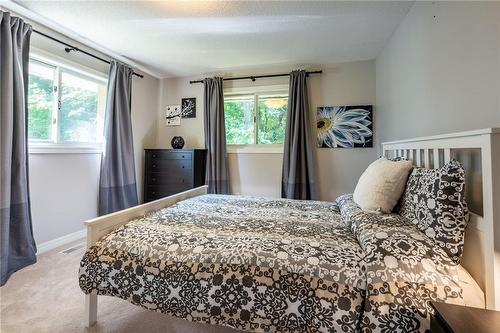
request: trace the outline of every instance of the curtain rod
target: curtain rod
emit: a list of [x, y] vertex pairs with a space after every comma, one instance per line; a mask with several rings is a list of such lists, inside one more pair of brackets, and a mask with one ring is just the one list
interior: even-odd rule
[[[223, 78], [223, 81], [241, 80], [248, 79], [254, 81], [259, 78], [264, 78], [279, 77], [288, 76], [291, 74], [287, 73], [282, 73], [284, 74], [279, 74], [259, 75], [251, 76], [239, 77], [227, 78]], [[312, 71], [306, 72], [307, 77], [311, 74], [322, 74], [322, 70], [317, 70], [319, 71]], [[203, 83], [203, 80], [193, 80], [188, 82], [191, 84], [198, 83]]]
[[[108, 64], [110, 64], [110, 61], [100, 57], [81, 49], [77, 47], [60, 40], [35, 29], [31, 30], [38, 34], [56, 42], [66, 46], [65, 49], [66, 52], [69, 53], [72, 51], [80, 52], [95, 59], [99, 60]], [[141, 78], [145, 77], [141, 74], [134, 72], [133, 71], [133, 75], [135, 75]]]

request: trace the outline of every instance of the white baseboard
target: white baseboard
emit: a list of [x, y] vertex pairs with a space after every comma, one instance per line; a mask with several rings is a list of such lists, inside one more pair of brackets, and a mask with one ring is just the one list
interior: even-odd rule
[[86, 229], [82, 229], [82, 230], [63, 236], [37, 245], [37, 255], [38, 255], [51, 250], [58, 247], [72, 242], [80, 239], [84, 239], [86, 236]]

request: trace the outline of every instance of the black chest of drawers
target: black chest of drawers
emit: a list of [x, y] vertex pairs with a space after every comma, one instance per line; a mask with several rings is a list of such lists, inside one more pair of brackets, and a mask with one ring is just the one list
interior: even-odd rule
[[152, 201], [167, 196], [200, 186], [205, 185], [206, 155], [206, 149], [145, 149], [144, 188], [144, 202]]

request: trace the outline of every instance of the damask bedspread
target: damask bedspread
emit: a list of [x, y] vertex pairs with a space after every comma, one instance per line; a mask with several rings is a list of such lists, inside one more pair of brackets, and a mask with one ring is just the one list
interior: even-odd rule
[[95, 291], [100, 295], [116, 296], [146, 308], [196, 322], [224, 325], [251, 332], [361, 332], [422, 331], [428, 327], [429, 299], [461, 303], [461, 293], [452, 263], [443, 252], [433, 246], [432, 242], [400, 216], [368, 214], [360, 210], [348, 195], [339, 198], [336, 203], [219, 195], [205, 195], [186, 200], [133, 221], [106, 236], [88, 250], [81, 261], [79, 276], [80, 287], [86, 294]]
[[397, 214], [381, 214], [365, 212], [354, 203], [351, 195], [340, 196], [336, 201], [340, 204], [344, 220], [349, 222], [350, 228], [364, 251], [364, 262], [366, 274], [366, 290], [364, 308], [360, 328], [361, 332], [424, 332], [429, 329], [431, 309], [430, 300], [456, 304], [464, 304], [459, 276], [459, 266], [433, 241], [408, 220]]
[[85, 294], [95, 290], [101, 295], [118, 296], [140, 306], [197, 322], [226, 325], [242, 330], [261, 332], [268, 331], [291, 332], [327, 332], [341, 328], [345, 331], [355, 331], [359, 324], [364, 296], [365, 280], [361, 265], [363, 252], [354, 236], [343, 223], [337, 206], [333, 203], [289, 200], [274, 200], [233, 196], [206, 195], [187, 200], [134, 221], [110, 234], [88, 250], [81, 262], [80, 285]]

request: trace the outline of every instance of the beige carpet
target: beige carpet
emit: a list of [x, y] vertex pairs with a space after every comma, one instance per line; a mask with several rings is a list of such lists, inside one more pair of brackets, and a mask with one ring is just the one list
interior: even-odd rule
[[103, 296], [98, 296], [98, 323], [89, 330], [84, 328], [84, 295], [79, 288], [77, 275], [79, 262], [84, 252], [83, 248], [68, 254], [63, 254], [59, 251], [69, 248], [68, 245], [40, 255], [36, 264], [15, 273], [6, 284], [0, 288], [0, 333], [24, 333], [35, 332], [39, 333], [78, 332], [164, 332], [175, 333], [179, 332], [235, 333], [239, 331], [223, 327], [197, 324], [140, 308], [120, 299]]

